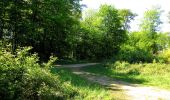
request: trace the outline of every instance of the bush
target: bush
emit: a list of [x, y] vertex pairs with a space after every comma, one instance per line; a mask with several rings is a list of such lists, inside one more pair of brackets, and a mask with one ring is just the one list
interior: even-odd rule
[[144, 50], [139, 48], [126, 45], [122, 47], [118, 55], [117, 60], [126, 61], [131, 62], [129, 63], [144, 62], [152, 62], [154, 58], [154, 57], [151, 53], [151, 52]]
[[20, 49], [18, 50], [16, 55], [13, 55], [5, 49], [1, 49], [0, 52], [0, 74], [1, 72], [0, 79], [0, 99], [3, 100], [16, 100], [14, 99], [20, 100], [35, 99], [35, 100], [39, 99], [46, 100], [47, 98], [51, 100], [54, 99], [61, 99], [72, 98], [69, 96], [73, 96], [76, 93], [73, 88], [68, 85], [63, 84], [59, 79], [58, 77], [51, 74], [49, 68], [53, 62], [57, 58], [52, 57], [50, 61], [48, 63], [44, 64], [43, 63], [43, 68], [36, 62], [38, 62], [38, 58], [36, 54], [31, 55], [27, 52], [32, 48], [23, 48], [25, 49]]
[[169, 49], [162, 51], [159, 55], [159, 62], [161, 62], [170, 63], [170, 49]]
[[126, 69], [131, 65], [127, 62], [123, 61], [124, 62], [116, 61], [114, 65], [114, 66], [117, 70], [121, 70]]
[[130, 74], [135, 74], [136, 75], [140, 74], [140, 67], [142, 66], [134, 66], [134, 63], [133, 65], [127, 62], [123, 61], [117, 61], [113, 64], [110, 64], [110, 67], [113, 71], [118, 72]]

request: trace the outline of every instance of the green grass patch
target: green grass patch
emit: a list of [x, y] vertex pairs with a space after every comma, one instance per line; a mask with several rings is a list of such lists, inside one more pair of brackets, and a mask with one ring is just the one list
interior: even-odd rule
[[74, 97], [74, 100], [93, 100], [91, 99], [100, 100], [112, 100], [114, 99], [110, 91], [109, 91], [102, 86], [98, 84], [90, 82], [87, 80], [79, 76], [74, 74], [68, 69], [62, 69], [52, 68], [52, 73], [57, 75], [60, 76], [60, 80], [64, 82], [65, 83], [67, 83], [68, 82], [71, 86], [72, 87], [78, 92], [77, 96]]
[[145, 85], [150, 86], [155, 86], [166, 89], [170, 89], [170, 65], [168, 64], [153, 63], [143, 64], [130, 64], [126, 62], [117, 62], [113, 64], [103, 64], [92, 66], [82, 68], [86, 71], [99, 74], [102, 75], [106, 75], [115, 79], [115, 80], [119, 80], [129, 82], [129, 83]]

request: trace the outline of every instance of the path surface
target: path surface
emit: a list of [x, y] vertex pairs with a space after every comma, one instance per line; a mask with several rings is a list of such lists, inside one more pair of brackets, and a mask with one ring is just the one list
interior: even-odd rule
[[71, 68], [74, 74], [76, 74], [86, 78], [87, 79], [93, 82], [95, 82], [105, 86], [107, 88], [108, 88], [113, 91], [113, 93], [118, 90], [120, 91], [124, 91], [126, 96], [125, 100], [170, 100], [170, 91], [160, 89], [153, 87], [148, 87], [140, 86], [136, 84], [131, 84], [126, 82], [115, 80], [112, 78], [105, 76], [103, 76], [87, 72], [86, 72], [82, 70], [81, 71], [81, 67], [84, 67], [92, 65], [96, 65], [98, 63], [88, 63], [84, 64], [80, 64], [68, 65], [63, 65], [59, 67]]
[[64, 65], [55, 65], [55, 66], [63, 68], [79, 68], [83, 67], [90, 66], [98, 64], [99, 63], [86, 63], [84, 64], [76, 64]]

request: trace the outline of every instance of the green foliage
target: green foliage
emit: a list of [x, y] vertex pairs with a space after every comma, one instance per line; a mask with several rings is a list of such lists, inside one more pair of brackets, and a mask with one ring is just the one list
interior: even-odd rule
[[147, 40], [146, 35], [141, 32], [132, 32], [128, 34], [128, 38], [129, 37], [127, 41], [121, 46], [121, 50], [120, 50], [118, 55], [117, 56], [117, 60], [126, 61], [131, 62], [129, 63], [142, 62], [152, 62], [153, 58], [154, 60], [154, 56], [151, 51], [152, 50], [148, 50], [149, 46], [149, 43], [145, 41]]
[[113, 6], [104, 5], [100, 7], [99, 13], [103, 18], [103, 20], [101, 25], [101, 29], [104, 30], [103, 37], [104, 47], [102, 49], [106, 52], [103, 52], [106, 57], [111, 57], [119, 51], [121, 44], [125, 42], [126, 38], [126, 35], [125, 30], [122, 29], [123, 26], [122, 25], [120, 21], [120, 18], [118, 14], [118, 10], [113, 7]]
[[141, 63], [129, 64], [128, 62], [124, 62], [116, 61], [118, 62], [108, 64], [106, 65], [100, 65], [91, 67], [91, 66], [84, 68], [87, 71], [92, 72], [97, 74], [106, 75], [113, 78], [117, 80], [120, 80], [125, 81], [131, 83], [144, 85], [151, 86], [155, 86], [163, 88], [170, 89], [170, 76], [169, 72], [170, 70], [170, 66], [169, 64], [155, 63]]
[[157, 37], [158, 39], [157, 35], [160, 29], [160, 25], [162, 22], [160, 18], [162, 10], [161, 12], [160, 8], [156, 7], [151, 8], [153, 9], [147, 10], [144, 14], [144, 18], [142, 20], [141, 25], [140, 23], [141, 32], [146, 35], [146, 39], [145, 42], [148, 43], [149, 43], [148, 51], [149, 50], [151, 50], [153, 54], [157, 53], [158, 51], [158, 44], [156, 43]]
[[[167, 76], [170, 69], [169, 65], [160, 63], [147, 63], [141, 64], [143, 63], [130, 64], [126, 62], [121, 62], [117, 61], [117, 63], [116, 61], [113, 67], [113, 65], [109, 66], [113, 70], [116, 72], [123, 73], [125, 73], [129, 75], [140, 75], [147, 81], [148, 81], [147, 76], [148, 75], [150, 77], [156, 76], [161, 77], [165, 80], [165, 79]], [[165, 85], [167, 85], [166, 83]]]
[[13, 53], [16, 50], [17, 46], [32, 46], [33, 48], [32, 52], [33, 51], [37, 52], [42, 59], [48, 59], [48, 58], [52, 52], [53, 53], [59, 57], [68, 56], [74, 49], [75, 43], [74, 39], [77, 33], [77, 30], [79, 26], [79, 22], [81, 15], [81, 8], [79, 2], [81, 0], [26, 0], [21, 0], [17, 1], [13, 0], [3, 1], [1, 0], [0, 3], [1, 8], [0, 9], [0, 38], [3, 39], [11, 41]]
[[114, 70], [115, 68], [115, 71], [121, 71], [122, 73], [126, 73], [132, 75], [130, 74], [136, 75], [140, 74], [140, 70], [138, 70], [138, 67], [136, 67], [130, 68], [131, 65], [127, 62], [124, 62], [116, 61], [113, 68], [113, 66], [109, 66]]
[[128, 45], [124, 45], [124, 47], [123, 45], [117, 57], [117, 60], [126, 61], [133, 63], [138, 62], [152, 62], [152, 61], [154, 58], [154, 56], [148, 51], [141, 49], [140, 48]]
[[132, 32], [128, 34], [129, 36], [128, 40], [121, 46], [121, 49], [118, 55], [118, 60], [132, 62], [130, 63], [141, 62], [151, 62], [154, 60], [152, 59], [156, 59], [159, 57], [155, 57], [158, 52], [166, 48], [166, 45], [169, 43], [166, 43], [168, 39], [168, 35], [167, 37], [166, 34], [158, 33], [159, 29], [159, 25], [161, 24], [160, 16], [161, 12], [160, 9], [156, 8], [152, 8], [154, 9], [149, 10], [144, 13], [144, 18], [143, 18], [140, 26], [141, 30], [140, 32]]
[[56, 58], [51, 58], [51, 59], [48, 63], [43, 65], [46, 68], [41, 68], [41, 66], [36, 62], [38, 62], [38, 58], [36, 54], [31, 55], [27, 52], [31, 49], [29, 48], [23, 48], [22, 50], [18, 49], [16, 55], [13, 55], [5, 49], [1, 49], [0, 54], [0, 74], [1, 72], [0, 79], [0, 99], [4, 100], [5, 99], [16, 99], [20, 100], [25, 99], [39, 99], [46, 100], [47, 98], [52, 100], [55, 99], [61, 99], [72, 98], [69, 96], [73, 96], [76, 93], [72, 87], [66, 85], [62, 82], [59, 80], [58, 76], [51, 74], [49, 69], [48, 71], [48, 69], [51, 65], [51, 64], [55, 59]]
[[98, 11], [95, 11], [91, 10], [85, 15], [87, 15], [81, 24], [81, 33], [78, 46], [77, 47], [78, 58], [95, 59], [101, 59], [110, 58], [116, 55], [118, 52], [122, 43], [126, 40], [127, 36], [125, 30], [122, 29], [123, 26], [121, 22], [121, 19], [118, 14], [118, 10], [112, 6], [108, 5], [102, 5]]
[[153, 7], [152, 9], [148, 10], [144, 13], [144, 18], [143, 18], [140, 26], [142, 31], [147, 32], [151, 33], [149, 34], [155, 34], [152, 32], [156, 32], [159, 31], [160, 24], [163, 22], [160, 20], [161, 12], [162, 12], [159, 7]]
[[130, 10], [128, 9], [120, 9], [118, 12], [121, 18], [121, 22], [123, 25], [124, 30], [129, 31], [130, 27], [130, 25], [129, 25], [132, 20], [134, 20], [134, 18], [138, 15], [134, 13]]
[[158, 56], [159, 56], [159, 60], [160, 62], [164, 62], [169, 63], [170, 61], [170, 49], [166, 49], [161, 52], [160, 53]]

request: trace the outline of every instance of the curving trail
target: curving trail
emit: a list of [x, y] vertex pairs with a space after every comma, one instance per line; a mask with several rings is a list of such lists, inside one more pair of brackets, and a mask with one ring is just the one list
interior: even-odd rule
[[65, 68], [72, 68], [70, 69], [74, 72], [73, 73], [81, 76], [84, 77], [90, 81], [98, 83], [104, 86], [110, 90], [114, 93], [116, 91], [124, 91], [125, 94], [122, 95], [126, 95], [125, 96], [123, 100], [170, 100], [170, 91], [160, 89], [153, 87], [140, 86], [137, 84], [131, 84], [126, 82], [115, 80], [112, 78], [105, 76], [103, 76], [87, 72], [86, 72], [82, 70], [81, 71], [81, 67], [84, 67], [99, 64], [97, 63], [88, 63], [84, 64], [80, 64], [64, 65], [58, 67]]

